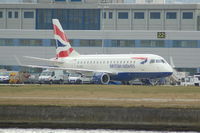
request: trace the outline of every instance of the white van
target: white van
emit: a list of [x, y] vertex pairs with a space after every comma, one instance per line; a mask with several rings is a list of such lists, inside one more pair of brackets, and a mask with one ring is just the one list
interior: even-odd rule
[[200, 86], [200, 73], [196, 74], [194, 76], [194, 85], [196, 86]]
[[188, 76], [186, 77], [181, 79], [180, 85], [185, 86], [193, 86], [194, 84], [194, 77], [192, 76]]
[[39, 77], [39, 82], [40, 84], [45, 83], [50, 83], [48, 84], [57, 83], [61, 84], [66, 83], [68, 82], [68, 78], [69, 74], [66, 72], [62, 70], [43, 70]]

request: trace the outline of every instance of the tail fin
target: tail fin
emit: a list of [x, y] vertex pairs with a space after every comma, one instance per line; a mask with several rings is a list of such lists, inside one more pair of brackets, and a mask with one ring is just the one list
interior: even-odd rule
[[54, 37], [56, 41], [56, 56], [57, 58], [61, 58], [72, 57], [77, 56], [80, 54], [74, 50], [71, 46], [68, 39], [65, 34], [63, 29], [62, 28], [62, 27], [58, 19], [54, 19], [51, 21], [53, 21]]

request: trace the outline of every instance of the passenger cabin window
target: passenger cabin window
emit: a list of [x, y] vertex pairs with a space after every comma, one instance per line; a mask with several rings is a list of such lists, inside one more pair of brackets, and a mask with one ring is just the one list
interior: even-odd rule
[[157, 58], [156, 63], [162, 63], [160, 59], [158, 59]]

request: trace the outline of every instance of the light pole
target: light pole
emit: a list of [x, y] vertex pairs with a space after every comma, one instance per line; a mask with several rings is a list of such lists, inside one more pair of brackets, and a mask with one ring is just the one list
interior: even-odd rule
[[100, 3], [100, 4], [99, 8], [102, 9], [101, 16], [101, 21], [102, 19], [101, 24], [101, 30], [103, 34], [102, 35], [102, 52], [104, 55], [104, 42], [105, 38], [104, 33], [104, 29], [105, 27], [104, 26], [105, 20], [103, 20], [107, 18], [106, 12], [105, 14], [105, 9], [109, 8], [109, 6], [104, 4], [107, 2], [105, 0], [104, 3]]

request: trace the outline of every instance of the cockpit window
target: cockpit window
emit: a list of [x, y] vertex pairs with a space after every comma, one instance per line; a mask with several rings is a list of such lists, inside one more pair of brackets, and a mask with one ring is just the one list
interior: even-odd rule
[[164, 63], [166, 62], [162, 59], [161, 58], [162, 63]]
[[164, 63], [166, 62], [162, 59], [158, 59], [154, 60], [156, 59], [152, 59], [151, 58], [150, 63]]
[[157, 58], [156, 63], [162, 63], [162, 62], [159, 58], [158, 60]]
[[151, 58], [150, 63], [155, 63], [155, 61], [156, 60], [152, 59]]

